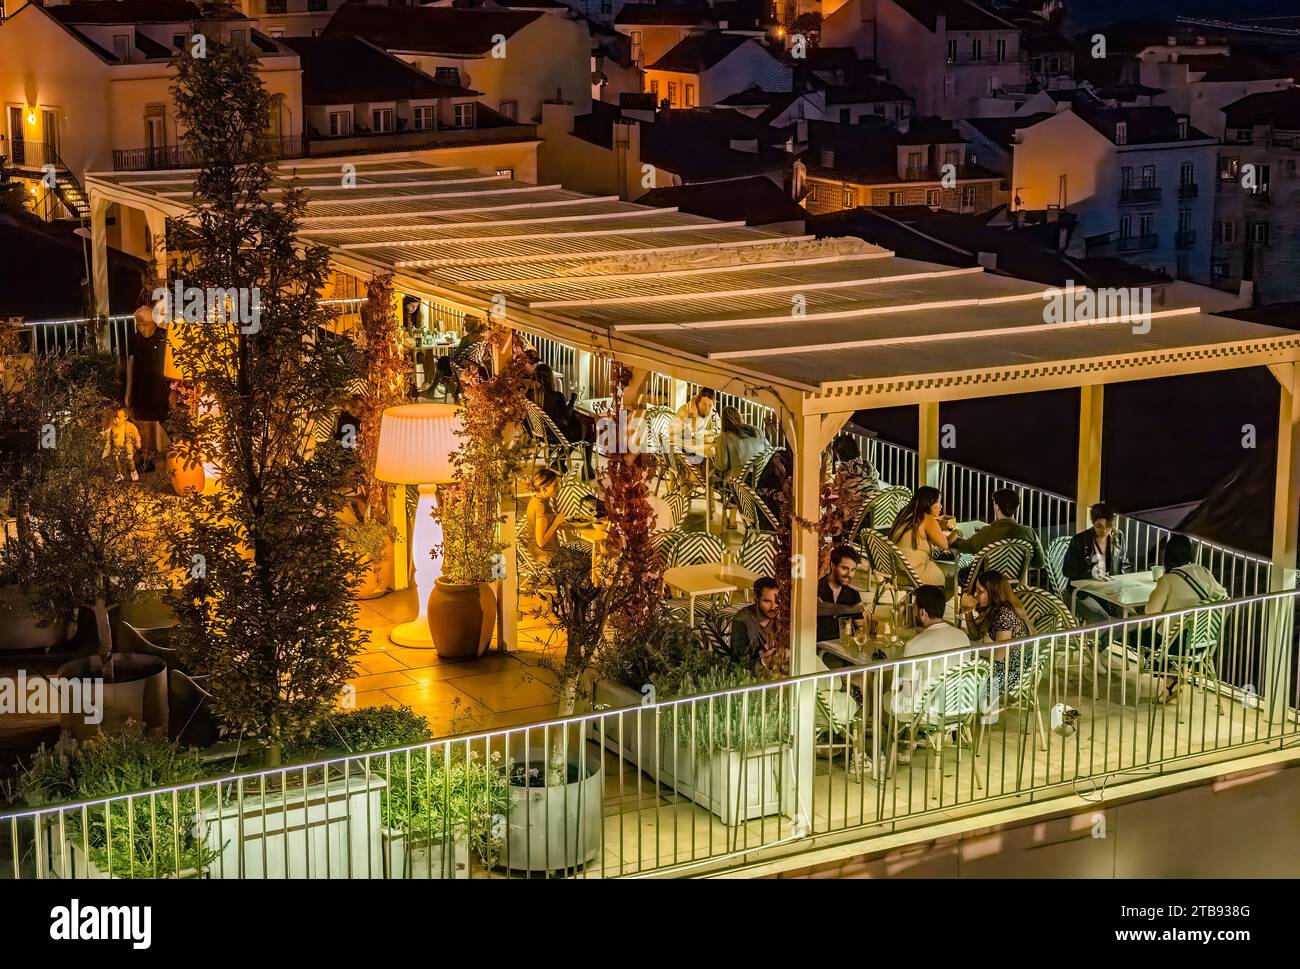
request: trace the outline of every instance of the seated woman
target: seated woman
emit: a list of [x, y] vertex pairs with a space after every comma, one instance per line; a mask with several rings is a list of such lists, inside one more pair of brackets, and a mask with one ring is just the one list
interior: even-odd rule
[[923, 585], [934, 585], [952, 590], [953, 578], [948, 576], [932, 556], [937, 551], [948, 551], [951, 533], [946, 533], [941, 525], [942, 499], [938, 489], [922, 485], [897, 515], [890, 536]]
[[[768, 447], [767, 441], [755, 427], [744, 423], [736, 407], [729, 406], [722, 409], [721, 432], [715, 444], [714, 469], [721, 483], [739, 478], [747, 464]], [[735, 524], [735, 507], [728, 504], [726, 527], [733, 528]]]
[[557, 532], [566, 524], [566, 517], [554, 509], [552, 502], [559, 488], [560, 474], [549, 468], [540, 468], [532, 477], [531, 482], [535, 493], [529, 500], [526, 510], [526, 524], [523, 534], [529, 555], [536, 564], [541, 565], [549, 563], [560, 544]]
[[[1181, 534], [1172, 534], [1167, 542], [1164, 551], [1165, 574], [1161, 576], [1143, 609], [1144, 614], [1151, 615], [1179, 610], [1227, 598], [1227, 592], [1207, 568], [1193, 561], [1195, 555], [1190, 538]], [[1183, 652], [1184, 619], [1180, 617], [1143, 626], [1139, 633], [1140, 646], [1149, 656], [1149, 661], [1159, 668], [1162, 663], [1157, 653], [1178, 656]], [[1179, 677], [1162, 672], [1157, 678], [1160, 682], [1155, 702], [1164, 703], [1176, 698], [1179, 686]]]
[[[977, 577], [973, 596], [963, 596], [963, 606], [971, 607], [967, 615], [972, 640], [977, 638], [985, 642], [1000, 642], [1025, 639], [1033, 634], [1032, 625], [1022, 604], [1003, 575], [991, 569], [983, 572]], [[1008, 692], [1017, 685], [1023, 672], [1020, 647], [1011, 647], [1004, 659], [993, 659], [993, 675], [994, 695]]]

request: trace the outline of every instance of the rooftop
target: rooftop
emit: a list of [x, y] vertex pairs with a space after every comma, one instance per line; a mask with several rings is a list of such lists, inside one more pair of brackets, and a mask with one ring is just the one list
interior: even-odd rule
[[715, 32], [687, 35], [646, 70], [653, 70], [698, 73], [714, 66], [742, 46], [752, 42], [752, 38], [743, 35]]
[[325, 37], [356, 34], [389, 51], [405, 51], [456, 56], [475, 56], [487, 54], [494, 45], [498, 36], [508, 38], [547, 13], [533, 10], [499, 10], [432, 7], [390, 7], [348, 2], [339, 7], [325, 28]]
[[1050, 112], [1037, 112], [1029, 115], [987, 118], [969, 118], [965, 123], [973, 127], [996, 144], [1009, 148], [1014, 144], [1015, 132], [1031, 127], [1055, 115]]
[[1286, 90], [1251, 94], [1232, 103], [1223, 108], [1227, 126], [1231, 128], [1243, 128], [1258, 125], [1269, 125], [1275, 128], [1289, 130], [1300, 130], [1300, 88], [1291, 88]]
[[[204, 19], [199, 6], [189, 0], [75, 0], [71, 3], [50, 5], [45, 9], [54, 17], [67, 24], [108, 24], [192, 22]], [[218, 18], [222, 20], [235, 20], [246, 19], [242, 13], [235, 11]]]
[[456, 83], [438, 81], [411, 65], [395, 57], [359, 36], [323, 36], [319, 37], [286, 37], [282, 42], [298, 53], [303, 73], [303, 103], [315, 105], [447, 97], [470, 97], [479, 93]]
[[766, 177], [755, 176], [656, 189], [639, 198], [639, 204], [660, 207], [675, 207], [682, 212], [724, 221], [742, 220], [753, 227], [776, 223], [803, 222], [808, 214], [784, 190]]
[[967, 0], [895, 0], [895, 2], [929, 30], [935, 32], [938, 16], [942, 15], [946, 18], [947, 30], [1016, 30], [1012, 23]]
[[1179, 139], [1178, 115], [1169, 107], [1135, 107], [1101, 108], [1075, 101], [1073, 111], [1082, 119], [1112, 142], [1117, 144], [1117, 123], [1124, 122], [1127, 127], [1126, 145], [1167, 143], [1181, 141], [1218, 141], [1214, 137], [1188, 124], [1186, 138]]

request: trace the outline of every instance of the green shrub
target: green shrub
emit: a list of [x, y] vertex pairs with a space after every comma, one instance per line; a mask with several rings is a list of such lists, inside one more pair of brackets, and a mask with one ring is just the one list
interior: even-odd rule
[[432, 738], [427, 719], [418, 715], [408, 706], [379, 706], [332, 713], [319, 724], [298, 744], [291, 749], [290, 756], [296, 761], [335, 752], [362, 753], [410, 746], [427, 742]]
[[484, 760], [476, 750], [464, 755], [450, 755], [446, 749], [425, 749], [388, 755], [375, 765], [388, 782], [381, 809], [381, 818], [385, 827], [400, 830], [416, 842], [435, 842], [464, 837], [486, 866], [493, 865], [504, 833], [498, 826], [497, 815], [506, 815], [510, 798], [509, 764], [497, 750]]
[[[702, 752], [725, 750], [756, 751], [771, 745], [790, 741], [792, 696], [786, 687], [775, 687], [673, 705], [663, 710], [661, 716], [661, 733], [665, 744], [694, 742], [695, 750]], [[760, 680], [753, 671], [742, 665], [717, 665], [697, 675], [684, 677], [679, 688], [668, 696], [676, 698], [704, 695], [760, 684]]]
[[116, 799], [63, 815], [63, 828], [70, 844], [88, 846], [90, 859], [100, 870], [119, 878], [159, 878], [206, 867], [216, 856], [195, 834], [197, 810], [193, 791], [129, 797], [115, 796], [200, 782], [204, 773], [197, 755], [161, 738], [145, 737], [139, 724], [129, 724], [118, 731], [101, 733], [82, 742], [41, 749], [18, 782], [19, 797], [32, 807], [103, 798]]

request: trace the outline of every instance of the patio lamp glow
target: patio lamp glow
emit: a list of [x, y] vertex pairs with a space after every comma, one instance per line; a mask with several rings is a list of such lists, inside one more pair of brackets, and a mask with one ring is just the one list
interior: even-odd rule
[[452, 457], [459, 446], [459, 436], [462, 426], [461, 407], [437, 402], [396, 406], [385, 410], [382, 416], [375, 473], [377, 478], [395, 485], [418, 485], [419, 495], [411, 541], [411, 551], [418, 607], [417, 617], [396, 627], [390, 633], [391, 640], [399, 645], [421, 648], [433, 648], [427, 618], [428, 598], [441, 571], [441, 554], [433, 551], [442, 544], [442, 526], [434, 516], [437, 485], [453, 481]]

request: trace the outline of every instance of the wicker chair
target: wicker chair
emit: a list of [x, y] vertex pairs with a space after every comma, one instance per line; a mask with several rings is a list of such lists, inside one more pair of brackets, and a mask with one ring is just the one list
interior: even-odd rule
[[891, 487], [873, 493], [867, 504], [867, 518], [872, 529], [886, 533], [893, 525], [898, 513], [912, 497], [912, 490], [905, 487]]

